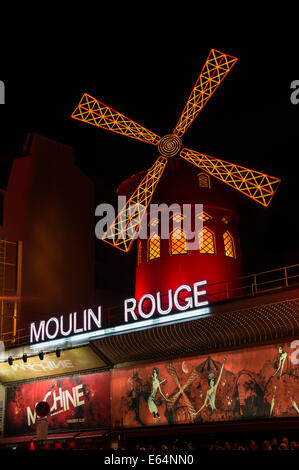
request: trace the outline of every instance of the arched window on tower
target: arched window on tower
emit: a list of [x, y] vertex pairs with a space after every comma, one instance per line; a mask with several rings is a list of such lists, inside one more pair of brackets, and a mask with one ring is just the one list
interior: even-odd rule
[[186, 237], [185, 233], [182, 229], [178, 227], [170, 234], [170, 255], [187, 254], [186, 243]]
[[204, 211], [198, 216], [199, 220], [202, 220], [203, 222], [207, 222], [213, 218], [212, 216], [208, 214]]
[[198, 178], [199, 187], [203, 188], [207, 188], [210, 189], [210, 179], [209, 175], [203, 172], [201, 173], [197, 174]]
[[230, 220], [227, 216], [224, 216], [224, 218], [223, 216], [221, 220], [224, 224], [229, 225], [230, 224]]
[[230, 232], [228, 231], [227, 231], [223, 233], [224, 247], [225, 251], [225, 255], [232, 258], [236, 258], [236, 254], [235, 247], [234, 239]]
[[160, 236], [156, 233], [154, 233], [148, 240], [148, 261], [155, 259], [160, 257]]
[[215, 236], [213, 232], [205, 226], [202, 231], [199, 234], [199, 249], [201, 254], [210, 254], [215, 255], [216, 253], [216, 249]]

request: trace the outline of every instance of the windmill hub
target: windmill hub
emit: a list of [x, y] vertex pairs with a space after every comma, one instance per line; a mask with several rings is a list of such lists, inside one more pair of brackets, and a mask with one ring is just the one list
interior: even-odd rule
[[159, 142], [158, 147], [160, 154], [165, 157], [172, 157], [176, 155], [180, 150], [182, 145], [181, 139], [177, 136], [173, 134], [168, 134], [161, 138]]

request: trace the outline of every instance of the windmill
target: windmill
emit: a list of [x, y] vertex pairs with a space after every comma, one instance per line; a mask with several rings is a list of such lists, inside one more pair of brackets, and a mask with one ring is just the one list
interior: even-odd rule
[[193, 88], [180, 117], [172, 133], [161, 137], [85, 93], [72, 114], [72, 118], [151, 144], [158, 147], [159, 156], [153, 165], [147, 172], [140, 183], [119, 213], [115, 220], [104, 235], [102, 240], [125, 252], [129, 251], [160, 179], [170, 158], [176, 156], [180, 157], [265, 207], [269, 205], [280, 183], [280, 179], [183, 147], [181, 139], [191, 124], [237, 61], [237, 58], [214, 49], [212, 49]]

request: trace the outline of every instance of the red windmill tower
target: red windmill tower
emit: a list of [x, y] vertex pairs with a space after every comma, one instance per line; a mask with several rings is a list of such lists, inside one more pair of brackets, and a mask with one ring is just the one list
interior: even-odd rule
[[[239, 242], [237, 226], [238, 216], [232, 191], [226, 190], [228, 186], [266, 207], [270, 202], [278, 187], [280, 179], [183, 147], [181, 138], [238, 59], [212, 48], [172, 134], [161, 137], [100, 102], [88, 94], [84, 94], [72, 117], [81, 121], [152, 144], [158, 148], [159, 156], [150, 169], [126, 180], [119, 188], [118, 193], [128, 196], [127, 202], [103, 237], [104, 241], [123, 251], [128, 252], [145, 216], [148, 223], [156, 227], [146, 239], [138, 239], [135, 298], [139, 299], [146, 293], [160, 292], [166, 294], [170, 288], [175, 289], [180, 285], [205, 280], [210, 284], [238, 277], [242, 272]], [[150, 202], [194, 206], [203, 203], [202, 226], [198, 238], [198, 249], [188, 250], [186, 243], [187, 235], [178, 224], [182, 219], [182, 214], [171, 214], [169, 239], [162, 239], [160, 231], [160, 219], [158, 215], [150, 212]]]

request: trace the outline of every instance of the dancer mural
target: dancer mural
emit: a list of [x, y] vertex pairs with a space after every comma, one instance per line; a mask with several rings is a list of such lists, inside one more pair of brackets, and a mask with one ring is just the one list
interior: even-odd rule
[[208, 383], [210, 388], [208, 390], [203, 404], [199, 410], [195, 413], [194, 412], [194, 417], [196, 417], [206, 406], [210, 406], [212, 412], [218, 411], [215, 405], [216, 395], [217, 390], [223, 371], [224, 364], [226, 359], [226, 357], [225, 357], [217, 380], [215, 383], [215, 375], [213, 372], [208, 375]]
[[111, 394], [112, 406], [111, 410], [112, 426], [125, 427], [180, 424], [251, 419], [271, 419], [281, 417], [299, 417], [299, 365], [292, 364], [290, 358], [293, 351], [288, 343], [239, 350], [196, 357], [129, 368], [113, 370], [111, 378]]
[[165, 379], [161, 381], [158, 368], [154, 367], [153, 369], [153, 373], [151, 378], [152, 382], [152, 387], [151, 392], [148, 398], [147, 402], [149, 410], [153, 415], [154, 422], [157, 423], [156, 419], [158, 419], [158, 424], [161, 421], [160, 416], [158, 409], [158, 405], [159, 406], [161, 402], [160, 401], [156, 399], [157, 392], [161, 392], [160, 393], [164, 400], [168, 400], [164, 395], [161, 389], [161, 384], [167, 380]]

